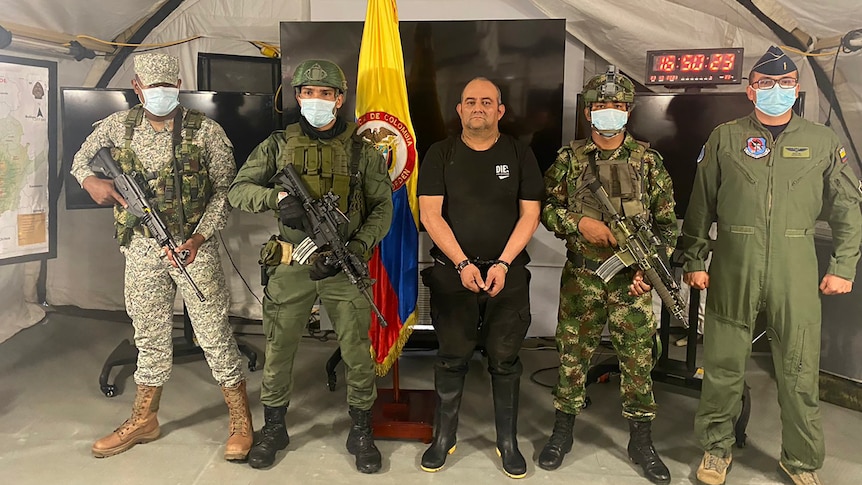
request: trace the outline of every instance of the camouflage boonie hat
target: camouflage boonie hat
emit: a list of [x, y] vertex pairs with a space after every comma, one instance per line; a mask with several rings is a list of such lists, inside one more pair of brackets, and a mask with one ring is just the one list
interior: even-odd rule
[[[609, 66], [606, 73], [595, 76], [588, 81], [584, 87], [582, 93], [585, 103], [588, 105], [595, 102], [605, 101], [633, 103], [635, 90], [633, 82], [626, 76], [618, 72], [614, 66]], [[611, 83], [607, 80], [612, 77]]]
[[148, 53], [138, 55], [134, 57], [134, 70], [143, 85], [146, 86], [164, 83], [174, 85], [178, 83], [179, 69], [179, 60], [177, 57], [159, 53]]
[[291, 81], [291, 86], [295, 87], [306, 86], [319, 86], [332, 87], [346, 93], [347, 87], [347, 83], [345, 75], [339, 66], [332, 61], [320, 59], [310, 59], [299, 64], [296, 68]]

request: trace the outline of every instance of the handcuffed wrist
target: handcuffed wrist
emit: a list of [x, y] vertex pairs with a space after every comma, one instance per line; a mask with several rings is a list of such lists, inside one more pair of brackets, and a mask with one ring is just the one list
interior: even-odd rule
[[465, 259], [459, 263], [455, 266], [456, 271], [460, 274], [462, 270], [471, 264], [472, 264], [469, 259]]

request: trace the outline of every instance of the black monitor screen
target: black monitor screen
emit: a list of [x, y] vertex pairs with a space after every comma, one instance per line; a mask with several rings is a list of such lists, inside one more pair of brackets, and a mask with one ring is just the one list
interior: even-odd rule
[[280, 81], [280, 61], [276, 59], [209, 53], [198, 53], [198, 72], [197, 89], [204, 91], [227, 91], [263, 93], [275, 93]]
[[[234, 154], [237, 166], [241, 166], [253, 149], [271, 133], [280, 127], [280, 120], [274, 109], [273, 94], [254, 94], [230, 92], [184, 91], [180, 95], [180, 101], [183, 106], [201, 111], [221, 125], [234, 146]], [[63, 168], [66, 190], [66, 205], [68, 209], [78, 209], [102, 207], [96, 204], [69, 173], [73, 157], [92, 130], [92, 124], [117, 111], [128, 109], [140, 101], [131, 89], [108, 89], [62, 88]]]
[[[635, 107], [631, 114], [627, 128], [634, 138], [647, 142], [660, 153], [672, 179], [676, 204], [675, 210], [678, 218], [683, 218], [689, 201], [697, 165], [696, 161], [702, 147], [712, 131], [719, 124], [746, 116], [753, 111], [753, 105], [742, 92], [736, 93], [637, 93], [635, 100]], [[583, 102], [579, 94], [576, 138], [581, 139], [590, 137], [590, 126], [584, 115]], [[802, 115], [803, 92], [793, 110]]]

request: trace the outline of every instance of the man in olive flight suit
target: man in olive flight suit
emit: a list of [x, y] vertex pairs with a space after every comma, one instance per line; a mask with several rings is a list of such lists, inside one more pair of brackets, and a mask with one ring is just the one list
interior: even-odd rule
[[347, 450], [356, 456], [356, 467], [362, 473], [375, 473], [381, 468], [381, 456], [373, 441], [371, 426], [371, 408], [376, 398], [375, 370], [370, 351], [370, 305], [338, 266], [328, 266], [324, 257], [313, 259], [313, 264], [300, 264], [291, 258], [292, 249], [307, 237], [308, 220], [300, 199], [270, 185], [270, 179], [288, 164], [292, 164], [314, 198], [331, 191], [339, 197], [339, 207], [349, 218], [350, 222], [339, 227], [350, 251], [368, 260], [373, 249], [388, 232], [392, 216], [391, 183], [384, 159], [374, 148], [355, 137], [356, 125], [335, 115], [344, 102], [347, 83], [343, 71], [333, 62], [325, 60], [306, 60], [298, 65], [291, 81], [301, 113], [299, 121], [273, 133], [253, 151], [230, 187], [229, 200], [233, 206], [249, 212], [275, 211], [279, 221], [279, 236], [268, 243], [262, 256], [268, 276], [263, 305], [263, 323], [267, 341], [261, 395], [265, 420], [260, 439], [249, 453], [249, 463], [254, 469], [272, 466], [276, 452], [290, 443], [284, 420], [293, 387], [293, 364], [298, 345], [318, 296], [331, 317], [346, 367], [349, 413], [353, 421], [347, 440]]
[[590, 139], [575, 141], [559, 150], [557, 159], [545, 174], [546, 198], [542, 213], [542, 223], [567, 243], [567, 259], [562, 274], [556, 341], [561, 359], [558, 382], [554, 390], [556, 417], [552, 435], [540, 454], [538, 465], [547, 470], [557, 469], [573, 445], [572, 431], [575, 417], [584, 406], [586, 377], [592, 355], [600, 342], [602, 330], [607, 323], [620, 362], [623, 415], [629, 422], [631, 438], [628, 447], [629, 457], [643, 468], [645, 476], [654, 483], [670, 483], [670, 473], [652, 446], [651, 425], [657, 408], [652, 391], [651, 371], [654, 365], [653, 349], [657, 323], [652, 308], [650, 290], [640, 270], [624, 269], [606, 283], [594, 272], [599, 265], [614, 254], [617, 241], [608, 223], [612, 220], [588, 188], [591, 180], [598, 179], [619, 211], [628, 217], [644, 213], [670, 254], [678, 235], [674, 206], [672, 182], [659, 154], [645, 143], [637, 141], [624, 129], [634, 102], [634, 84], [611, 65], [608, 72], [589, 79], [583, 90], [586, 116], [592, 127]]
[[[799, 91], [797, 67], [778, 47], [771, 47], [752, 69], [746, 93], [756, 108], [751, 115], [720, 125], [712, 132], [698, 159], [698, 170], [683, 227], [685, 250], [685, 281], [696, 289], [710, 288], [706, 304], [704, 336], [704, 379], [700, 403], [695, 420], [695, 432], [705, 452], [696, 476], [700, 482], [709, 485], [723, 485], [731, 460], [731, 447], [734, 442], [733, 420], [740, 414], [746, 362], [750, 355], [755, 319], [761, 312], [765, 314], [775, 369], [782, 424], [781, 470], [797, 485], [820, 484], [815, 471], [823, 465], [825, 450], [818, 400], [821, 312], [814, 238], [815, 219], [822, 215], [831, 225], [834, 251], [819, 289], [825, 296], [850, 292], [860, 254], [862, 224], [860, 184], [847, 163], [846, 153], [832, 129], [803, 119], [791, 111]], [[718, 237], [711, 242], [707, 233], [712, 222], [717, 221]], [[708, 273], [703, 265], [711, 248], [714, 256]]]

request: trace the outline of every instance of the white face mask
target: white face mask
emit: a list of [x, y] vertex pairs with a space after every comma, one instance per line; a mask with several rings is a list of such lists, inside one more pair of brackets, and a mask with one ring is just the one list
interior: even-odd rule
[[171, 113], [179, 104], [178, 97], [179, 89], [174, 87], [153, 87], [140, 90], [144, 99], [143, 106], [147, 111], [156, 116], [165, 116]]
[[616, 109], [607, 108], [609, 109], [603, 109], [591, 111], [591, 122], [597, 131], [607, 133], [620, 132], [626, 125], [628, 117], [628, 112]]
[[310, 124], [316, 128], [322, 128], [331, 122], [336, 118], [334, 113], [336, 102], [317, 98], [303, 98], [301, 101], [301, 114]]

